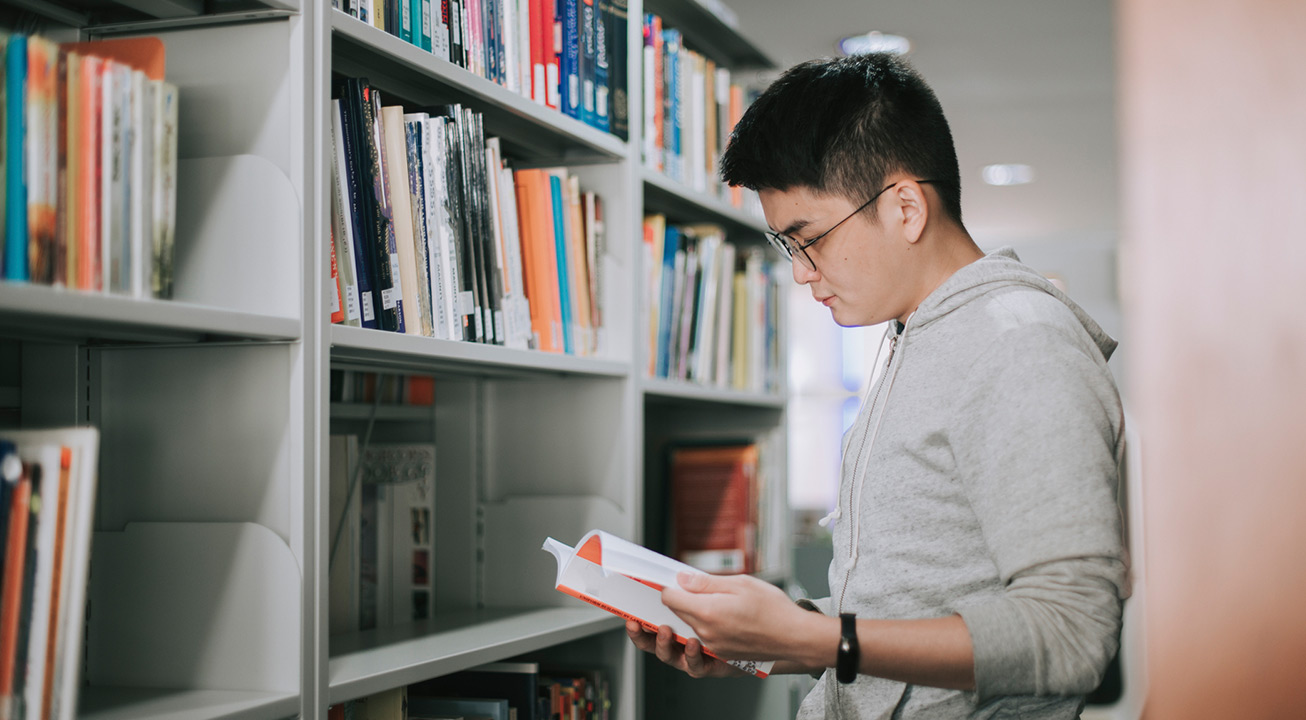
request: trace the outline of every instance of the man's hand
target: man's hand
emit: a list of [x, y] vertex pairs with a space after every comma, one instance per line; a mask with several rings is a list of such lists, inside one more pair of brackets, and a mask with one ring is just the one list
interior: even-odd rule
[[654, 654], [664, 663], [680, 670], [695, 678], [744, 676], [744, 672], [720, 660], [704, 654], [700, 642], [692, 637], [684, 646], [678, 642], [669, 626], [661, 626], [656, 634], [646, 632], [638, 622], [627, 620], [626, 630], [634, 645], [641, 650]]
[[774, 585], [748, 575], [722, 576], [702, 574], [681, 573], [678, 577], [679, 587], [666, 587], [661, 595], [663, 603], [691, 626], [704, 645], [721, 657], [729, 659], [770, 660], [795, 659], [796, 644], [801, 642], [805, 624], [816, 616], [796, 606], [785, 593]]

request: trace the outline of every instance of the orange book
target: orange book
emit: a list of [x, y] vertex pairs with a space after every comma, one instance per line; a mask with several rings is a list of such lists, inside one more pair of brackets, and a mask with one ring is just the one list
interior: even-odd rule
[[756, 572], [757, 503], [756, 489], [759, 449], [755, 443], [713, 446], [682, 446], [671, 450], [670, 468], [671, 520], [674, 558], [707, 572], [729, 574]]
[[519, 232], [518, 242], [521, 244], [523, 293], [527, 300], [534, 345], [535, 349], [542, 349], [543, 336], [541, 332], [543, 325], [539, 295], [540, 290], [536, 286], [537, 279], [533, 276], [534, 262], [534, 246], [527, 235], [532, 232], [535, 224], [534, 214], [534, 206], [529, 197], [528, 170], [514, 172], [514, 182], [518, 214]]
[[[742, 86], [733, 84], [730, 88], [729, 103], [729, 126], [732, 132], [737, 123], [742, 119], [744, 98]], [[730, 193], [730, 201], [733, 207], [742, 207], [743, 203], [742, 187], [736, 186], [731, 186]]]
[[531, 306], [532, 328], [537, 336], [539, 349], [550, 352], [562, 352], [561, 315], [556, 258], [556, 249], [553, 244], [553, 215], [547, 174], [543, 170], [529, 169], [518, 172], [518, 192], [524, 197], [525, 213], [521, 231], [528, 292]]
[[24, 582], [32, 483], [28, 471], [28, 466], [24, 462], [21, 476], [11, 491], [7, 537], [0, 596], [0, 704], [7, 706], [12, 700], [18, 648], [18, 635]]
[[124, 64], [134, 69], [143, 71], [149, 79], [161, 81], [165, 79], [166, 56], [164, 44], [159, 37], [147, 37], [116, 38], [86, 42], [65, 43], [60, 46], [65, 50], [86, 55], [90, 55]]
[[78, 156], [79, 172], [76, 176], [75, 198], [77, 203], [75, 211], [76, 254], [78, 263], [76, 288], [99, 291], [102, 287], [100, 228], [100, 139], [102, 95], [101, 87], [105, 62], [97, 56], [82, 56], [80, 86], [75, 91], [79, 93], [81, 113], [75, 120], [78, 136], [76, 149], [71, 150]]

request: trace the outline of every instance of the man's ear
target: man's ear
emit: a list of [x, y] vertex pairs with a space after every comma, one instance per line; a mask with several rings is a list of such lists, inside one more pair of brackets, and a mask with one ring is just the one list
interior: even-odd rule
[[907, 180], [892, 189], [895, 213], [898, 219], [902, 224], [904, 235], [908, 242], [914, 244], [922, 237], [929, 217], [929, 205], [923, 187], [915, 181]]

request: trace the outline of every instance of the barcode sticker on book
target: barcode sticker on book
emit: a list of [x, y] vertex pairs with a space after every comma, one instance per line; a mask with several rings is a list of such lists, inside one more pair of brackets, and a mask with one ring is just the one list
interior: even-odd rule
[[375, 315], [373, 303], [373, 297], [371, 292], [362, 292], [361, 296], [363, 316], [363, 321], [372, 321], [375, 319]]
[[381, 290], [381, 298], [383, 309], [389, 310], [396, 307], [399, 294], [394, 287]]

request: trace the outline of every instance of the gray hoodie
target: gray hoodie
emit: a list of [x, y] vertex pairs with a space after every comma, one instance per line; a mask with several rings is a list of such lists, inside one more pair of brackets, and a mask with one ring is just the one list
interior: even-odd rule
[[[1127, 566], [1116, 494], [1119, 464], [1123, 456], [1123, 411], [1106, 361], [1117, 344], [1071, 300], [1004, 248], [962, 268], [927, 297], [903, 327], [894, 321], [885, 365], [844, 439], [839, 504], [832, 516], [834, 557], [828, 573], [832, 597], [815, 602], [824, 613], [855, 612], [860, 618], [909, 619], [961, 615], [970, 631], [974, 652], [977, 691], [965, 692], [915, 686], [864, 675], [845, 687], [826, 672], [800, 709], [799, 718], [1075, 718], [1118, 647], [1122, 600], [1127, 596]], [[862, 649], [874, 645], [876, 638], [861, 636]]]

